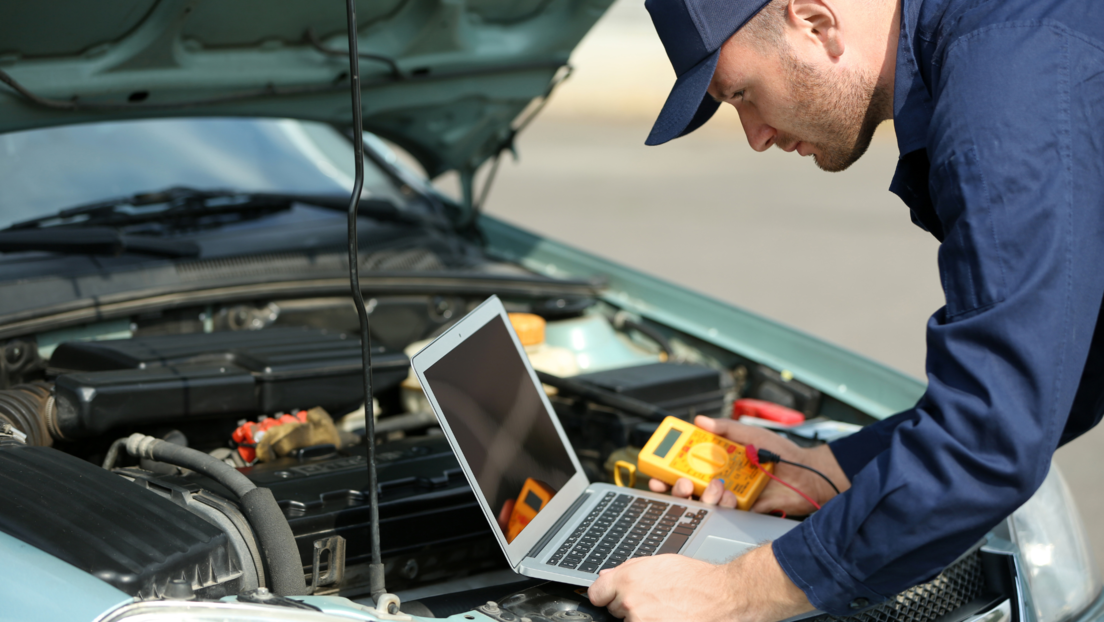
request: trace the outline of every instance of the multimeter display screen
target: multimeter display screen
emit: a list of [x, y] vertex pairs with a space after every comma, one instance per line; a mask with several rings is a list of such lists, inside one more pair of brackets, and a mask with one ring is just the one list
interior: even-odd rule
[[665, 458], [678, 439], [682, 436], [682, 431], [672, 428], [663, 439], [654, 451], [653, 453], [660, 458]]
[[542, 504], [542, 500], [535, 492], [529, 491], [525, 499], [525, 503], [532, 509], [539, 512], [541, 508]]
[[[574, 466], [538, 392], [540, 388], [532, 379], [501, 317], [497, 317], [478, 329], [425, 371], [424, 376], [482, 492], [496, 515], [511, 513], [504, 508], [513, 506], [528, 478], [535, 479], [556, 492], [575, 475]], [[541, 505], [539, 498], [533, 503], [524, 503], [537, 510]]]

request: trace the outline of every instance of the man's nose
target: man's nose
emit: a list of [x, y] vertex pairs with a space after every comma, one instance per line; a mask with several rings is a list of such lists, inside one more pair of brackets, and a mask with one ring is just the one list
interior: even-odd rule
[[775, 144], [778, 130], [763, 122], [759, 116], [753, 110], [737, 107], [743, 129], [750, 145], [755, 151], [760, 152], [765, 151]]

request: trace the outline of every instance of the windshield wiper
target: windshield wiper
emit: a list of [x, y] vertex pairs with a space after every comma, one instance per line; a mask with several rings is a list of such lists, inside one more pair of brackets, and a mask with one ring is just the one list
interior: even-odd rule
[[200, 253], [200, 247], [193, 242], [138, 235], [124, 234], [113, 228], [99, 227], [80, 228], [55, 228], [0, 231], [0, 253], [15, 252], [42, 251], [66, 254], [81, 254], [118, 256], [124, 253], [136, 253], [169, 257], [197, 257]]
[[[104, 227], [119, 228], [146, 224], [157, 225], [159, 229], [176, 231], [215, 227], [230, 223], [257, 218], [276, 212], [288, 210], [296, 203], [345, 212], [349, 197], [342, 195], [307, 195], [276, 193], [254, 193], [226, 190], [201, 190], [185, 187], [173, 187], [163, 190], [94, 202], [61, 210], [53, 214], [24, 221], [13, 224], [3, 231], [16, 231], [59, 227]], [[367, 198], [362, 201], [359, 213], [375, 220], [427, 225], [421, 218], [405, 212], [389, 200]]]

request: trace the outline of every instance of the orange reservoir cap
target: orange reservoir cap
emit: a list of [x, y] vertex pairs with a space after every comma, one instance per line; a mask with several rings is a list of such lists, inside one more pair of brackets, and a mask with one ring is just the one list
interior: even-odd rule
[[508, 522], [506, 538], [508, 542], [512, 542], [531, 521], [537, 514], [551, 499], [555, 493], [549, 486], [533, 478], [527, 478], [515, 503]]
[[700, 496], [713, 478], [722, 480], [724, 488], [734, 493], [737, 499], [737, 508], [748, 511], [769, 481], [766, 471], [773, 472], [773, 462], [757, 467], [748, 461], [744, 446], [706, 431], [692, 424], [673, 417], [666, 417], [641, 451], [638, 458], [638, 468], [643, 473], [672, 485], [681, 477], [686, 477], [694, 483], [694, 495]]

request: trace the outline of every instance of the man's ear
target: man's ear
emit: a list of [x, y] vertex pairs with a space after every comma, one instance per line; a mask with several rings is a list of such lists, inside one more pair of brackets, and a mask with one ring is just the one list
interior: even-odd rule
[[836, 0], [790, 0], [787, 10], [787, 20], [790, 26], [798, 29], [798, 37], [806, 37], [817, 42], [824, 51], [832, 60], [836, 60], [843, 55], [845, 47], [839, 21], [840, 17]]

